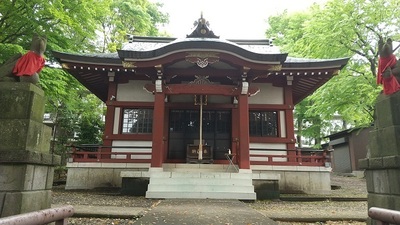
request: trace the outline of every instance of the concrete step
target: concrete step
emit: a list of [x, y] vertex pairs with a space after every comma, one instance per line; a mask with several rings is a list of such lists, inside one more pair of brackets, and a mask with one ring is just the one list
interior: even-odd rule
[[146, 198], [202, 198], [225, 199], [255, 200], [256, 196], [252, 182], [252, 173], [250, 172], [235, 173], [211, 171], [206, 172], [201, 170], [185, 171], [188, 168], [184, 168], [182, 172], [181, 168], [176, 171], [165, 171], [165, 169], [158, 171], [150, 171], [150, 180], [146, 194]]
[[242, 185], [247, 184], [251, 185], [252, 183], [253, 182], [249, 182], [245, 179], [233, 178], [220, 179], [222, 178], [152, 178], [154, 179], [150, 179], [150, 184], [155, 185], [161, 185], [172, 184], [176, 185], [180, 184], [185, 185], [183, 184], [198, 185], [203, 185], [207, 184], [208, 185]]
[[252, 186], [238, 185], [213, 185], [207, 184], [203, 185], [181, 184], [155, 185], [151, 184], [149, 185], [148, 186], [148, 191], [153, 192], [171, 192], [175, 191], [180, 192], [225, 192], [238, 193], [242, 192], [245, 193], [249, 193], [254, 192], [254, 187]]
[[168, 172], [165, 171], [161, 172], [151, 173], [150, 176], [152, 178], [194, 178], [215, 179], [252, 179], [252, 174], [250, 173], [236, 173], [216, 172], [197, 172], [199, 171], [191, 172], [180, 172], [182, 171], [176, 172]]
[[174, 192], [172, 191], [168, 192], [164, 191], [160, 192], [154, 191], [147, 191], [146, 194], [146, 198], [165, 199], [228, 199], [249, 200], [256, 200], [256, 193], [252, 192], [253, 193], [243, 193], [221, 192]]

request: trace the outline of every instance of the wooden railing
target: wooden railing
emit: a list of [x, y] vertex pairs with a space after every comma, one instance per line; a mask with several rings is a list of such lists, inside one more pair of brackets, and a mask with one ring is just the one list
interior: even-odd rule
[[275, 165], [298, 166], [329, 166], [330, 160], [330, 155], [328, 151], [322, 150], [317, 150], [303, 149], [298, 148], [294, 149], [258, 149], [251, 151], [254, 154], [250, 154], [250, 165]]
[[[151, 147], [147, 146], [112, 146], [90, 145], [82, 145], [80, 146], [69, 146], [72, 148], [71, 155], [73, 162], [94, 162], [117, 163], [151, 163]], [[272, 165], [295, 166], [329, 166], [330, 160], [330, 155], [328, 151], [303, 149], [295, 148], [297, 149], [251, 149], [250, 153], [250, 165]], [[116, 150], [112, 152], [111, 149], [129, 149], [130, 151], [125, 152]], [[139, 151], [144, 149], [148, 149], [148, 151]]]
[[[80, 146], [69, 146], [72, 148], [71, 155], [73, 162], [103, 162], [108, 163], [106, 162], [113, 163], [150, 163], [151, 159], [151, 151], [147, 152], [143, 152], [139, 151], [134, 153], [133, 150], [138, 149], [152, 149], [148, 146], [112, 146], [90, 145], [82, 145]], [[133, 151], [131, 152], [111, 152], [111, 149], [128, 149]]]

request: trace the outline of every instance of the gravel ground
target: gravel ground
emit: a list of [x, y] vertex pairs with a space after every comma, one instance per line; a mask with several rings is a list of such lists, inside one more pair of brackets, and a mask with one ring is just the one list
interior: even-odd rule
[[[367, 204], [365, 201], [357, 202], [332, 202], [328, 201], [314, 202], [298, 202], [276, 201], [255, 201], [257, 202], [247, 204], [255, 209], [265, 215], [273, 217], [278, 217], [286, 215], [294, 215], [307, 218], [315, 216], [321, 217], [326, 216], [335, 216], [335, 214], [346, 215], [351, 215], [358, 214], [363, 215], [367, 213]], [[136, 207], [151, 208], [158, 201], [146, 199], [144, 197], [124, 196], [119, 195], [117, 189], [103, 189], [84, 191], [66, 191], [63, 186], [57, 186], [53, 188], [53, 204], [90, 205]], [[331, 194], [326, 196], [337, 197], [366, 197], [367, 195], [365, 179], [347, 176], [340, 176], [332, 174], [331, 179], [331, 184], [341, 188], [333, 190]], [[136, 220], [127, 219], [91, 218], [70, 218], [68, 224], [85, 224], [108, 225], [119, 225], [134, 224]], [[328, 222], [310, 223], [286, 222], [277, 222], [281, 225], [285, 225], [292, 224], [296, 225], [317, 224], [333, 224], [342, 225], [346, 224], [359, 225], [365, 225], [365, 222], [349, 221], [326, 221]]]

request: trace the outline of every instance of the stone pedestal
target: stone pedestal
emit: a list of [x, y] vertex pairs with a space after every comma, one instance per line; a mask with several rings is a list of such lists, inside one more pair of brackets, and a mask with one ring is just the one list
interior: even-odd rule
[[[365, 174], [367, 182], [368, 198], [368, 208], [373, 207], [378, 207], [388, 209], [396, 210], [400, 211], [400, 92], [395, 93], [395, 94], [388, 96], [382, 94], [377, 98], [376, 108], [375, 129], [371, 131], [369, 135], [368, 154], [368, 158], [360, 160], [360, 168], [365, 169]], [[375, 224], [375, 221], [369, 220], [368, 224]]]
[[4, 217], [29, 212], [43, 209], [51, 207], [51, 192], [54, 170], [54, 165], [59, 164], [60, 160], [58, 156], [53, 155], [49, 153], [50, 148], [51, 128], [43, 124], [43, 119], [45, 100], [43, 90], [31, 83], [0, 82], [0, 217]]

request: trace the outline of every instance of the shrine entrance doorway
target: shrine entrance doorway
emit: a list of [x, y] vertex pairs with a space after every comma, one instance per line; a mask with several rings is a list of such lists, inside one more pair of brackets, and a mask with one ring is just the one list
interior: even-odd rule
[[[186, 109], [171, 109], [169, 113], [169, 129], [168, 154], [167, 156], [169, 160], [185, 160], [187, 147], [188, 145], [197, 144], [199, 143], [199, 132], [200, 116], [199, 114], [200, 110]], [[225, 110], [203, 110], [202, 121], [203, 132], [202, 136], [204, 144], [212, 148], [213, 156], [213, 160], [225, 160], [225, 154], [231, 147], [232, 122], [231, 115], [231, 111]]]

